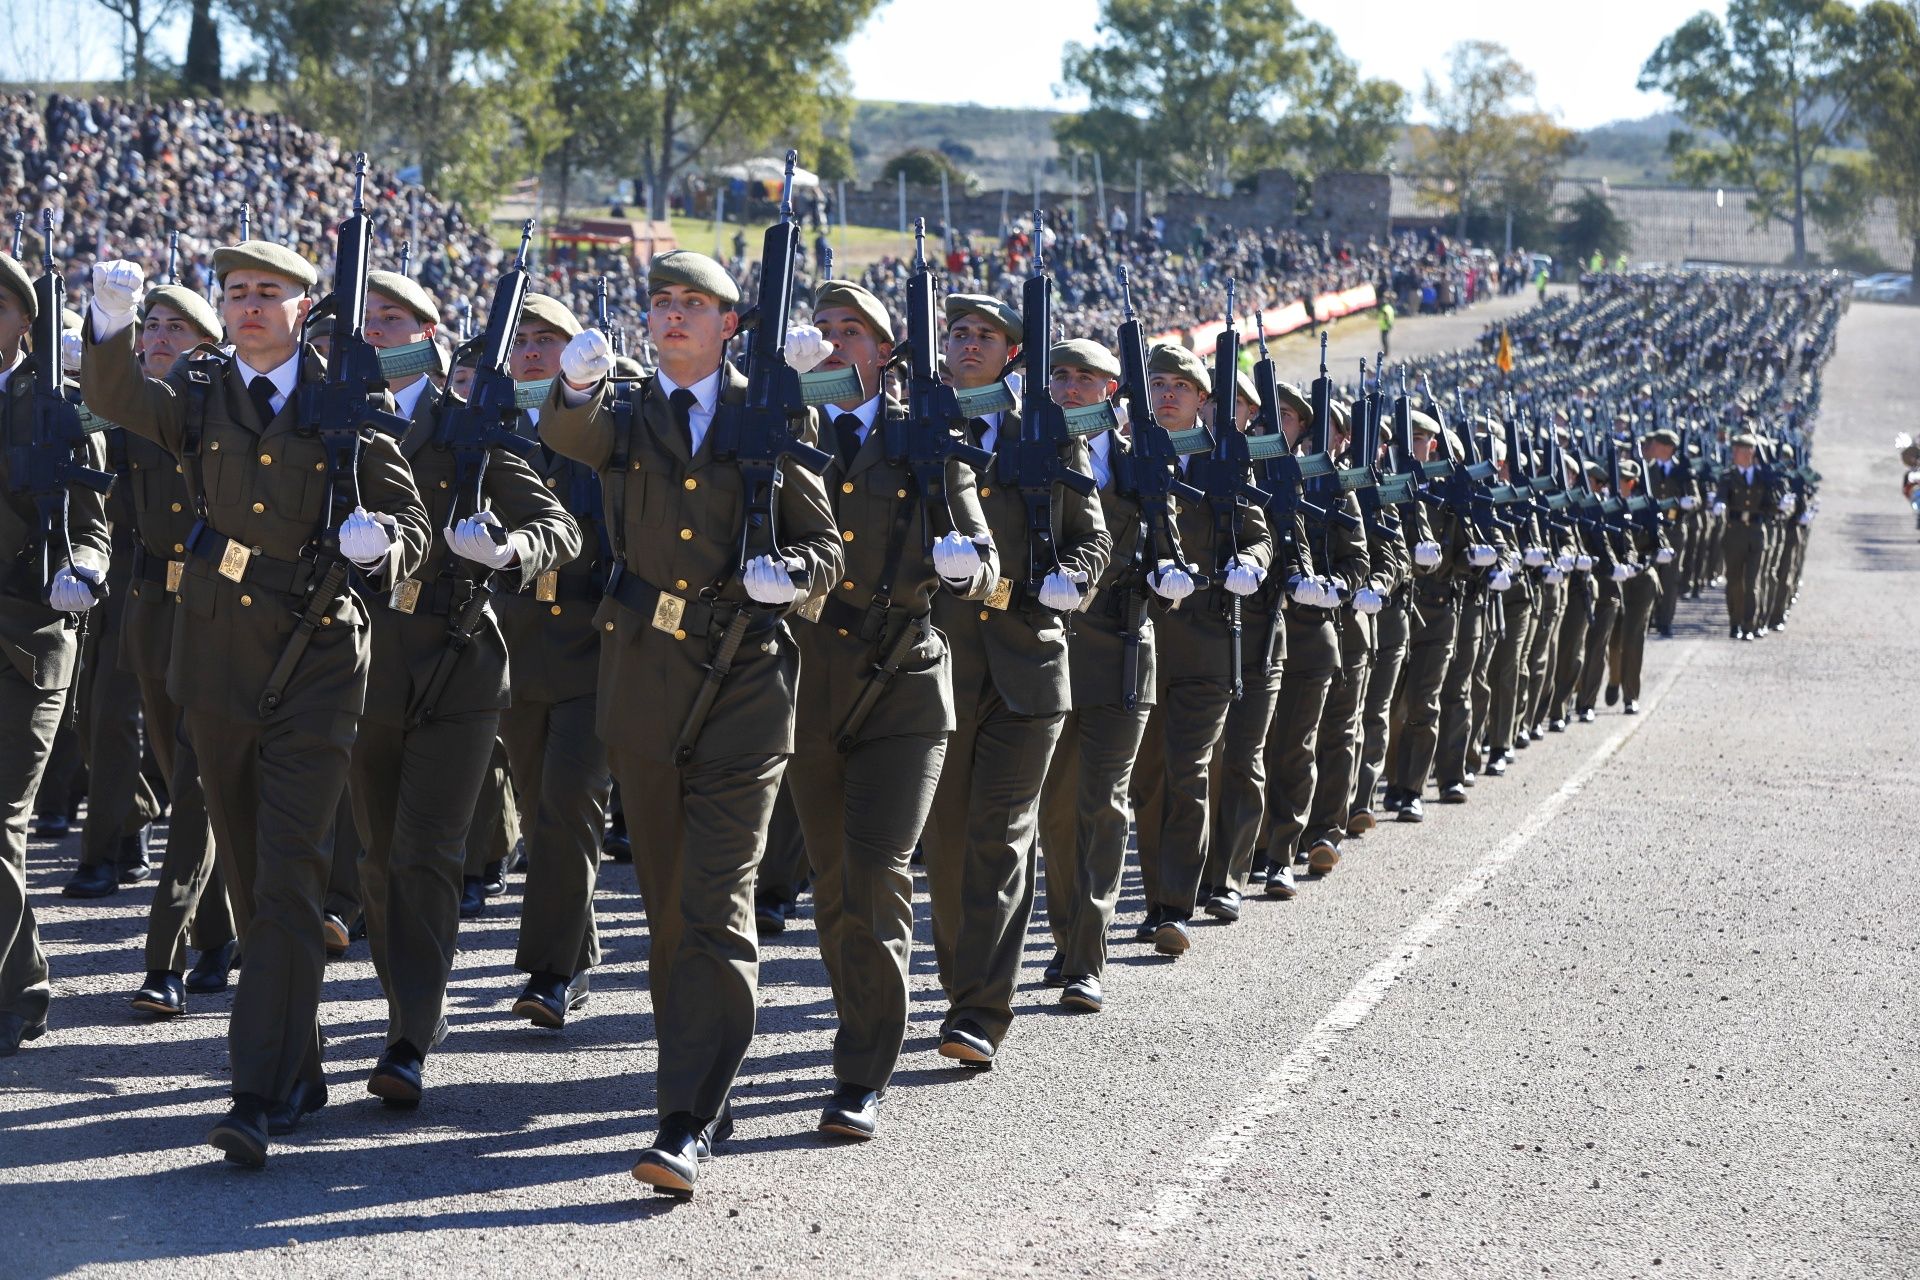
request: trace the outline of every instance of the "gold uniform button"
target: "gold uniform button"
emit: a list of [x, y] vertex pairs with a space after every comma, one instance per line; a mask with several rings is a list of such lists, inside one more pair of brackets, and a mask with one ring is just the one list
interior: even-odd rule
[[681, 540], [685, 541], [692, 540], [694, 533], [690, 528], [683, 528], [679, 534]]
[[676, 579], [675, 586], [677, 590], [684, 590], [688, 589], [688, 581], [684, 579]]
[[322, 626], [330, 626], [333, 622], [333, 618], [330, 616], [323, 616], [322, 621]]
[[843, 530], [841, 534], [844, 542], [850, 543], [855, 540], [855, 533], [851, 530]]
[[183, 603], [183, 597], [179, 594], [174, 594], [173, 599], [176, 604]]
[[554, 616], [559, 616], [562, 612], [562, 606], [555, 604], [550, 607], [550, 613]]
[[546, 486], [551, 489], [557, 488], [557, 479], [553, 478], [548, 478], [545, 482]]
[[855, 589], [856, 585], [852, 580], [846, 580], [841, 584], [842, 589], [850, 591]]
[[315, 463], [313, 469], [317, 472], [321, 472], [325, 470], [325, 461], [320, 461]]
[[182, 464], [176, 464], [174, 468], [176, 474], [183, 474]]
[[979, 613], [979, 620], [984, 621], [988, 620], [990, 611], [986, 610], [981, 610]]
[[218, 440], [210, 441], [208, 447], [210, 451], [218, 451], [220, 447], [220, 444]]
[[270, 466], [273, 461], [272, 455], [263, 453], [259, 458], [260, 465], [265, 466]]
[[855, 486], [850, 482], [845, 482], [841, 487], [843, 493], [850, 494], [854, 492]]
[[239, 597], [239, 601], [242, 606], [250, 607], [252, 603], [252, 597], [247, 594], [243, 594]]
[[180, 543], [176, 543], [173, 547], [174, 553], [184, 553], [184, 545]]
[[175, 513], [178, 513], [182, 511], [182, 504], [176, 502], [171, 504], [170, 505], [170, 510]]
[[987, 498], [991, 496], [991, 488], [983, 485], [979, 490], [979, 496], [982, 498]]
[[849, 631], [845, 628], [837, 628], [837, 633], [840, 637], [844, 638], [849, 635]]
[[449, 481], [443, 479], [438, 482], [439, 488], [444, 490], [449, 488]]
[[608, 632], [613, 632], [615, 629], [615, 623], [610, 620], [603, 624], [604, 630]]
[[259, 514], [264, 513], [266, 509], [265, 504], [256, 501], [251, 508], [254, 513]]
[[677, 641], [684, 641], [688, 633], [683, 629], [676, 629], [673, 633], [673, 638]]
[[896, 497], [904, 499], [907, 495], [907, 491], [903, 488], [896, 491]]
[[699, 484], [695, 478], [689, 477], [683, 481], [684, 490], [691, 491], [697, 490]]
[[630, 469], [637, 471], [642, 469], [642, 464], [638, 459], [630, 463]]

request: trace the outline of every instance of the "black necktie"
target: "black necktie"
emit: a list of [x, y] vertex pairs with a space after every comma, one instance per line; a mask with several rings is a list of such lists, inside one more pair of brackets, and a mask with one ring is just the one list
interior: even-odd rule
[[687, 448], [690, 458], [694, 451], [690, 421], [690, 411], [696, 400], [694, 393], [682, 387], [670, 393], [670, 401], [675, 423], [680, 434], [680, 438]]
[[860, 419], [852, 413], [841, 413], [834, 420], [838, 459], [843, 471], [850, 467], [861, 446], [859, 431]]
[[248, 384], [249, 395], [255, 407], [263, 427], [271, 423], [275, 415], [272, 406], [272, 399], [275, 393], [275, 386], [271, 379], [264, 375], [256, 375]]

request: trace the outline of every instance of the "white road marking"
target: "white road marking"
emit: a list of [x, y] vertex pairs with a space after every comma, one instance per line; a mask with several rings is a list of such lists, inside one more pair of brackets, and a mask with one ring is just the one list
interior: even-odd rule
[[1190, 1217], [1213, 1185], [1220, 1181], [1263, 1136], [1270, 1121], [1289, 1108], [1333, 1050], [1340, 1036], [1357, 1028], [1380, 1005], [1396, 982], [1419, 962], [1437, 936], [1536, 835], [1540, 833], [1644, 724], [1685, 668], [1698, 655], [1702, 642], [1694, 639], [1665, 650], [1676, 658], [1635, 718], [1626, 718], [1560, 786], [1397, 939], [1389, 954], [1373, 966], [1312, 1027], [1252, 1094], [1230, 1109], [1233, 1119], [1209, 1136], [1183, 1177], [1165, 1188], [1148, 1207], [1134, 1215], [1120, 1234], [1138, 1246]]

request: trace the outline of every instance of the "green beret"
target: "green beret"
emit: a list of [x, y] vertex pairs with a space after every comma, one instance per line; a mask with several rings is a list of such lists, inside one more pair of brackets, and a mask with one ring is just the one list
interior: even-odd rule
[[816, 318], [821, 311], [838, 307], [852, 310], [861, 317], [877, 339], [890, 343], [895, 340], [891, 320], [884, 306], [877, 297], [864, 287], [855, 282], [841, 279], [824, 281], [816, 291], [813, 308]]
[[1743, 445], [1751, 447], [1758, 447], [1761, 442], [1758, 436], [1750, 432], [1743, 431], [1732, 436], [1729, 442], [1732, 445]]
[[1178, 344], [1162, 343], [1154, 346], [1148, 354], [1148, 373], [1165, 373], [1183, 378], [1197, 385], [1203, 392], [1211, 394], [1213, 388], [1211, 376], [1204, 362], [1192, 351]]
[[1607, 478], [1607, 468], [1595, 460], [1589, 459], [1584, 462], [1583, 469], [1587, 478], [1603, 480]]
[[1631, 459], [1622, 459], [1619, 465], [1622, 478], [1638, 478], [1641, 473], [1641, 468], [1638, 462]]
[[691, 250], [677, 249], [655, 256], [650, 262], [647, 285], [649, 295], [668, 285], [679, 285], [713, 296], [731, 310], [740, 300], [738, 285], [722, 265], [712, 258]]
[[1288, 382], [1277, 382], [1277, 397], [1281, 407], [1292, 407], [1304, 422], [1312, 423], [1313, 414], [1311, 403], [1298, 387]]
[[1451, 460], [1460, 461], [1465, 460], [1465, 447], [1459, 435], [1452, 428], [1441, 428], [1441, 434], [1446, 454]]
[[1349, 412], [1347, 405], [1335, 399], [1330, 405], [1330, 415], [1333, 428], [1338, 431], [1344, 432], [1348, 430]]
[[1678, 433], [1671, 429], [1663, 427], [1648, 433], [1645, 438], [1648, 443], [1663, 443], [1678, 449], [1681, 442]]
[[426, 290], [415, 281], [398, 273], [379, 270], [368, 272], [368, 286], [370, 290], [404, 307], [424, 323], [438, 324], [441, 318], [437, 304]]
[[538, 324], [557, 330], [570, 338], [582, 332], [584, 326], [568, 307], [556, 299], [546, 295], [529, 293], [524, 299], [520, 320], [521, 324]]
[[986, 295], [964, 294], [949, 294], [944, 301], [944, 313], [950, 326], [963, 316], [971, 315], [983, 318], [1003, 332], [1011, 343], [1018, 344], [1023, 336], [1023, 327], [1020, 315], [1013, 307], [997, 298]]
[[1414, 434], [1423, 434], [1431, 436], [1439, 436], [1441, 429], [1437, 421], [1423, 410], [1413, 409], [1409, 415], [1411, 430]]
[[168, 284], [153, 288], [144, 296], [142, 308], [143, 321], [155, 305], [162, 305], [177, 313], [210, 341], [217, 342], [222, 338], [223, 326], [215, 309], [203, 296], [188, 287], [176, 284]]
[[1236, 373], [1235, 383], [1237, 395], [1244, 398], [1256, 406], [1260, 404], [1260, 399], [1249, 373], [1243, 369], [1238, 369]]
[[281, 276], [308, 290], [317, 283], [318, 275], [314, 266], [292, 250], [280, 245], [260, 240], [249, 240], [237, 245], [225, 246], [215, 250], [211, 263], [213, 271], [223, 288], [226, 277], [235, 269], [255, 269]]
[[1118, 360], [1107, 347], [1092, 339], [1078, 338], [1055, 343], [1050, 353], [1051, 365], [1081, 368], [1111, 379], [1118, 379], [1120, 375]]
[[29, 319], [37, 318], [38, 306], [31, 281], [21, 263], [4, 252], [0, 252], [0, 285], [20, 298]]

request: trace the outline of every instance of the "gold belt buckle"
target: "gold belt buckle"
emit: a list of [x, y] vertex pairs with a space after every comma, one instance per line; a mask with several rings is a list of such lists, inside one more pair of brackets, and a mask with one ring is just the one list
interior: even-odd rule
[[559, 575], [557, 570], [546, 570], [537, 575], [535, 586], [535, 600], [550, 603], [557, 600], [557, 595]]
[[249, 548], [235, 541], [229, 540], [223, 553], [217, 570], [220, 575], [235, 583], [243, 581], [252, 553]]
[[396, 583], [390, 594], [389, 607], [395, 611], [409, 615], [415, 613], [424, 586], [420, 581], [408, 578]]
[[679, 630], [686, 606], [686, 600], [666, 592], [661, 592], [657, 599], [651, 622], [654, 629], [670, 634]]
[[1010, 607], [1013, 582], [1009, 577], [999, 577], [993, 590], [982, 602], [988, 608], [1004, 611]]
[[180, 588], [184, 571], [184, 560], [168, 560], [166, 569], [165, 588], [168, 593], [177, 593]]

